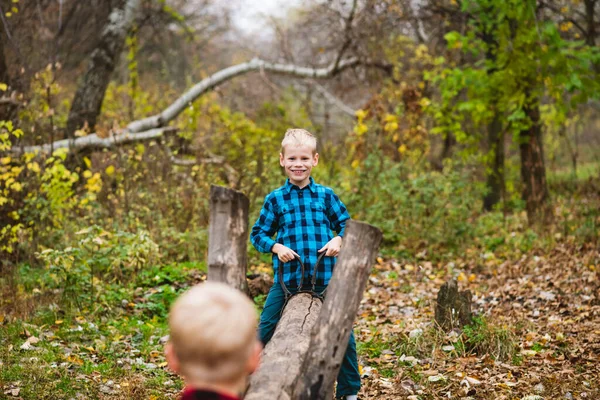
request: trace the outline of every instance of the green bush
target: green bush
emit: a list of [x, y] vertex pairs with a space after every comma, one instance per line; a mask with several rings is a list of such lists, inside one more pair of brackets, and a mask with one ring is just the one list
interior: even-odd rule
[[341, 195], [354, 218], [366, 221], [381, 228], [384, 232], [385, 244], [397, 250], [409, 249], [411, 253], [425, 249], [457, 248], [473, 238], [475, 232], [473, 221], [481, 208], [481, 201], [484, 191], [483, 185], [477, 182], [468, 169], [457, 169], [448, 164], [443, 172], [431, 171], [425, 168], [401, 162], [395, 162], [372, 153], [356, 171], [357, 178], [353, 185], [339, 185], [348, 189]]
[[148, 232], [140, 231], [135, 234], [119, 231], [113, 233], [106, 231], [98, 226], [93, 226], [76, 233], [81, 237], [75, 245], [60, 249], [45, 249], [35, 255], [43, 261], [50, 273], [51, 280], [50, 285], [63, 290], [63, 299], [82, 308], [84, 300], [90, 304], [96, 301], [103, 300], [105, 285], [115, 282], [128, 282], [136, 272], [149, 263], [156, 262], [159, 258], [158, 246], [149, 237]]

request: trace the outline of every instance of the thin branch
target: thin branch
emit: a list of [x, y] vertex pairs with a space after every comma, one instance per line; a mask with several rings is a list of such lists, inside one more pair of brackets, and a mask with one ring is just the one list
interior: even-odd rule
[[588, 33], [586, 29], [585, 29], [574, 19], [565, 17], [561, 11], [555, 7], [550, 4], [544, 2], [540, 2], [540, 8], [546, 8], [562, 18], [563, 23], [564, 22], [571, 22], [576, 28], [580, 30], [583, 35], [587, 37]]
[[3, 97], [1, 98], [0, 99], [0, 105], [11, 105], [16, 107], [20, 107], [24, 105], [20, 102], [12, 98], [8, 97]]
[[10, 43], [14, 49], [20, 61], [24, 60], [23, 59], [22, 55], [18, 47], [14, 41], [10, 32], [9, 25], [8, 27], [8, 22], [5, 17], [5, 13], [2, 6], [0, 4], [0, 18], [4, 26], [5, 30], [5, 32]]
[[345, 40], [338, 54], [334, 63], [334, 72], [338, 66], [344, 54], [348, 47], [352, 43], [351, 37], [352, 21], [354, 18], [355, 13], [357, 4], [357, 0], [353, 0], [352, 8], [348, 17], [345, 23]]
[[356, 116], [356, 112], [354, 109], [347, 105], [340, 99], [327, 90], [326, 88], [316, 82], [311, 80], [310, 82], [315, 88], [318, 91], [331, 103], [338, 107], [342, 111], [346, 114], [355, 118]]

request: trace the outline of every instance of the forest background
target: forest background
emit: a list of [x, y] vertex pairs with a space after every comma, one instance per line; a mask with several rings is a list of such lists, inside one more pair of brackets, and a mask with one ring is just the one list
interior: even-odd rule
[[[599, 362], [598, 317], [600, 193], [599, 47], [600, 7], [598, 0], [343, 0], [297, 2], [278, 16], [266, 16], [244, 29], [235, 17], [250, 1], [182, 0], [31, 1], [1, 0], [0, 72], [0, 396], [29, 398], [52, 397], [160, 398], [176, 396], [182, 383], [166, 370], [161, 348], [169, 305], [180, 291], [205, 278], [210, 184], [237, 188], [250, 198], [251, 222], [255, 220], [265, 195], [285, 181], [277, 163], [280, 141], [287, 127], [302, 127], [318, 135], [320, 159], [314, 179], [334, 188], [356, 219], [381, 227], [385, 239], [359, 313], [357, 329], [365, 398], [520, 398], [525, 395], [553, 398], [594, 398], [599, 383], [587, 377]], [[447, 333], [432, 324], [432, 303], [440, 284], [450, 277], [473, 292], [477, 317], [466, 329]], [[269, 257], [248, 250], [252, 273], [271, 275]], [[255, 297], [259, 310], [265, 294]]]

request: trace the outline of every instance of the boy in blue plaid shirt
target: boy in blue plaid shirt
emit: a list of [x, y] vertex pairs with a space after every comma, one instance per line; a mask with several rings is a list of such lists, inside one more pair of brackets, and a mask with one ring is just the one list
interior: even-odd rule
[[[286, 184], [267, 195], [259, 217], [252, 229], [250, 237], [252, 243], [259, 252], [273, 253], [274, 283], [269, 292], [259, 323], [259, 336], [264, 345], [271, 339], [285, 304], [285, 295], [279, 283], [278, 269], [282, 268], [283, 283], [294, 294], [302, 279], [299, 257], [307, 268], [302, 286], [311, 289], [312, 266], [316, 264], [319, 253], [325, 253], [316, 274], [316, 292], [322, 292], [327, 287], [335, 265], [335, 257], [339, 254], [346, 222], [350, 217], [346, 208], [332, 189], [315, 183], [311, 175], [312, 168], [318, 164], [319, 156], [316, 150], [316, 138], [308, 131], [301, 129], [290, 129], [286, 133], [282, 143], [280, 163], [288, 177]], [[337, 380], [337, 397], [349, 400], [356, 399], [360, 384], [355, 340], [352, 332]], [[334, 238], [332, 230], [338, 233]]]

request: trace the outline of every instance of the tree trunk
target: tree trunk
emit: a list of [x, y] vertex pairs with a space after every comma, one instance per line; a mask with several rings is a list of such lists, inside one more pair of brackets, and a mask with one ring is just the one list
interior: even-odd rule
[[370, 225], [354, 221], [348, 221], [343, 247], [327, 291], [327, 295], [320, 314], [311, 333], [311, 337], [308, 352], [300, 369], [301, 373], [294, 388], [291, 398], [303, 400], [320, 400], [331, 399], [333, 394], [333, 385], [338, 373], [347, 347], [353, 324], [367, 281], [373, 261], [382, 238], [382, 234], [380, 230]]
[[243, 193], [231, 189], [212, 185], [210, 192], [211, 202], [209, 228], [208, 261], [208, 280], [223, 282], [246, 293], [247, 289], [246, 275], [247, 265], [248, 220], [249, 200]]
[[[487, 187], [489, 191], [484, 198], [484, 210], [491, 211], [496, 204], [501, 200], [505, 188], [504, 183], [504, 166], [505, 154], [504, 137], [502, 129], [502, 122], [498, 111], [497, 102], [497, 98], [493, 97], [492, 106], [494, 113], [492, 120], [488, 125], [487, 129], [488, 137], [488, 151], [492, 153], [493, 158], [487, 174]], [[496, 22], [489, 26], [485, 26], [484, 29], [483, 39], [487, 46], [485, 57], [491, 67], [487, 72], [488, 79], [492, 80], [494, 75], [498, 70], [497, 61], [498, 42], [493, 33], [498, 29]], [[487, 13], [494, 14], [494, 8], [488, 8]]]
[[[10, 86], [10, 78], [6, 62], [4, 50], [4, 33], [0, 33], [0, 82]], [[0, 121], [9, 120], [11, 116], [14, 105], [11, 103], [7, 102], [0, 105]], [[10, 94], [8, 89], [6, 92], [0, 92], [0, 97], [8, 97]]]
[[305, 356], [309, 346], [311, 330], [318, 318], [322, 305], [321, 300], [308, 294], [299, 294], [291, 297], [285, 308], [272, 338], [263, 351], [261, 363], [258, 370], [250, 377], [250, 386], [243, 400], [258, 400], [271, 399], [276, 400], [291, 399], [290, 394], [293, 385], [301, 371], [302, 361]]
[[504, 166], [505, 154], [504, 137], [502, 129], [502, 123], [497, 112], [495, 112], [493, 119], [488, 126], [488, 144], [490, 152], [492, 152], [493, 157], [489, 172], [487, 174], [487, 187], [489, 191], [484, 198], [484, 210], [488, 211], [492, 210], [495, 205], [500, 202], [504, 189]]
[[546, 179], [539, 105], [539, 101], [535, 101], [525, 107], [525, 112], [531, 122], [530, 127], [520, 133], [521, 176], [523, 183], [523, 199], [525, 200], [528, 219], [530, 224], [539, 223], [545, 223], [553, 217], [549, 203], [549, 196]]
[[67, 137], [72, 138], [75, 131], [87, 125], [92, 129], [96, 123], [110, 78], [115, 68], [124, 46], [126, 35], [131, 28], [141, 7], [141, 0], [126, 0], [121, 7], [115, 8], [111, 13], [106, 26], [103, 31], [98, 45], [91, 55], [86, 72], [78, 86], [69, 114], [67, 125]]

